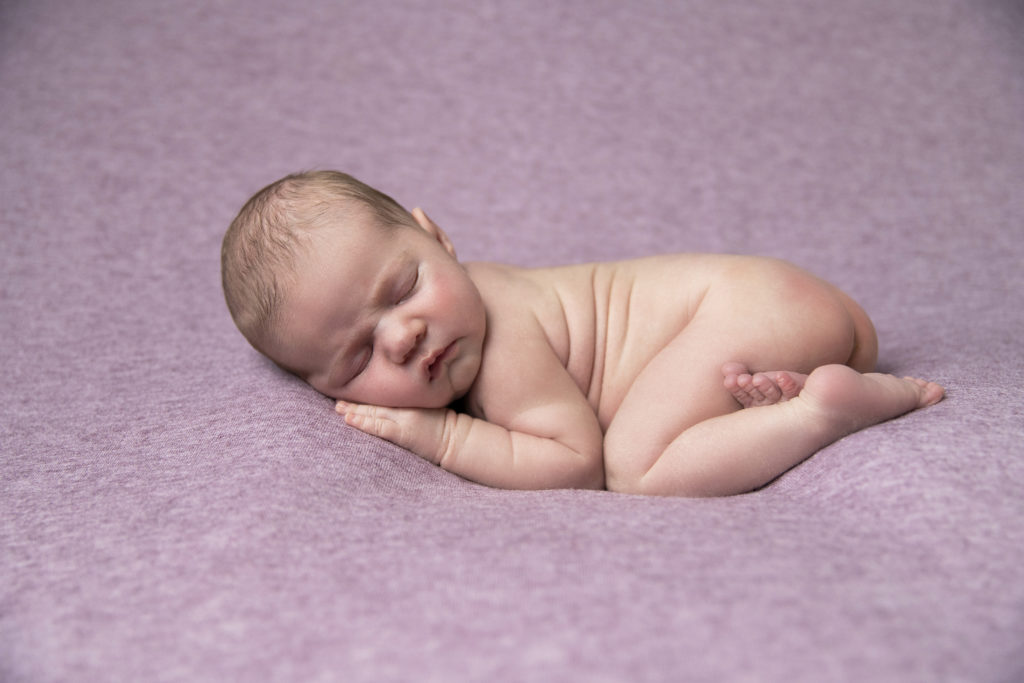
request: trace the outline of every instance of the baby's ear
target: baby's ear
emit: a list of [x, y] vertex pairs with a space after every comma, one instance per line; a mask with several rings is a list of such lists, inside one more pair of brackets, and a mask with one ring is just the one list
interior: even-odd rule
[[450, 239], [442, 229], [429, 218], [421, 208], [417, 207], [412, 210], [411, 214], [421, 228], [437, 240], [453, 258], [457, 258], [454, 246]]

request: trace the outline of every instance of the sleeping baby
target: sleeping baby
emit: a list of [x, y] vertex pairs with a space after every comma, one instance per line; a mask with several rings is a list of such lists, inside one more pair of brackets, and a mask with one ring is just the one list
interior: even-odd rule
[[261, 190], [247, 202], [224, 235], [221, 274], [228, 307], [240, 331], [256, 349], [333, 400], [348, 425], [397, 444], [443, 468], [475, 482], [500, 488], [590, 488], [653, 495], [720, 496], [755, 490], [843, 435], [942, 400], [944, 390], [933, 382], [873, 373], [878, 343], [868, 315], [838, 288], [782, 261], [746, 256], [675, 254], [620, 262], [528, 269], [490, 263], [460, 263], [450, 239], [420, 208], [408, 212], [388, 196], [341, 172], [319, 171], [288, 176]]

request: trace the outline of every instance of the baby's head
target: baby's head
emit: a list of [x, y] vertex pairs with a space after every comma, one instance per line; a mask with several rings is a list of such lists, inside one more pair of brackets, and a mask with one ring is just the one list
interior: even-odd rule
[[278, 329], [286, 285], [296, 276], [297, 260], [309, 248], [313, 234], [341, 230], [345, 224], [368, 220], [381, 227], [382, 238], [394, 226], [414, 223], [410, 214], [391, 198], [348, 175], [337, 171], [316, 171], [286, 176], [262, 189], [247, 201], [229, 227], [224, 237], [221, 254], [223, 288], [229, 310], [240, 331], [253, 346], [262, 352]]
[[326, 395], [357, 402], [394, 406], [440, 407], [467, 392], [479, 369], [486, 323], [482, 300], [464, 268], [457, 262], [449, 239], [422, 211], [407, 212], [391, 198], [345, 174], [332, 170], [290, 175], [261, 190], [246, 203], [225, 234], [222, 249], [222, 280], [228, 307], [238, 328], [255, 348]]

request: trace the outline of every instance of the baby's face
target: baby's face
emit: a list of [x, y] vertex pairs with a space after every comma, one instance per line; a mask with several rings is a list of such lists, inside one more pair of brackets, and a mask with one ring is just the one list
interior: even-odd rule
[[422, 214], [416, 217], [423, 227], [403, 227], [392, 233], [369, 223], [342, 230], [314, 233], [312, 248], [298, 257], [296, 281], [286, 286], [281, 333], [270, 355], [325, 395], [349, 401], [394, 407], [442, 407], [469, 391], [480, 367], [486, 324], [485, 308], [478, 291], [439, 230]]

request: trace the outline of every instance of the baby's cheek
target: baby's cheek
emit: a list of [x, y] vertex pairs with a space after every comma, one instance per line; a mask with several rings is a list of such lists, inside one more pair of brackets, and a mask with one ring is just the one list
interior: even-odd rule
[[416, 408], [439, 407], [446, 404], [432, 405], [436, 402], [429, 391], [412, 381], [408, 377], [392, 375], [367, 381], [365, 391], [358, 392], [364, 396], [361, 402], [384, 406], [399, 408]]
[[451, 379], [452, 389], [455, 394], [453, 398], [461, 398], [471, 387], [475, 381], [479, 372], [480, 366], [480, 358], [471, 356], [470, 357], [459, 359], [453, 366], [451, 370]]

